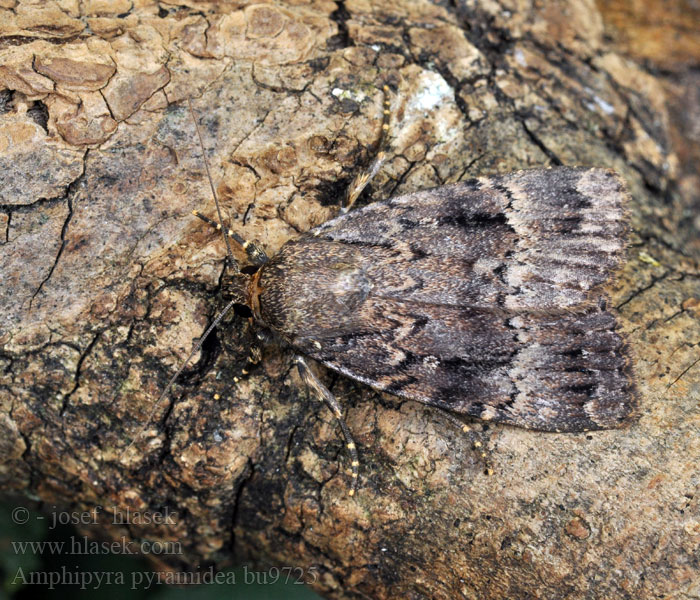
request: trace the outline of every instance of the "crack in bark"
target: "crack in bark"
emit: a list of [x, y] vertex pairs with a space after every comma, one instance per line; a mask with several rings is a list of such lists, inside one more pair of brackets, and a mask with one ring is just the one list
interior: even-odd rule
[[388, 198], [394, 197], [398, 188], [402, 185], [409, 176], [415, 166], [418, 162], [409, 160], [405, 155], [401, 154], [394, 157], [396, 158], [400, 158], [406, 161], [408, 167], [404, 169], [397, 179], [393, 179], [394, 182], [389, 193]]
[[9, 234], [11, 226], [12, 218], [12, 211], [8, 210], [2, 212], [7, 215], [7, 220], [5, 224], [4, 239], [3, 245], [9, 243]]
[[667, 390], [669, 389], [683, 377], [696, 365], [700, 362], [700, 357], [699, 357], [694, 361], [677, 376], [672, 382], [667, 385]]
[[30, 299], [27, 311], [31, 311], [32, 304], [37, 295], [42, 291], [43, 287], [51, 277], [62, 255], [66, 245], [66, 236], [70, 222], [73, 216], [73, 201], [71, 197], [75, 191], [76, 199], [78, 195], [77, 189], [84, 179], [86, 172], [86, 166], [88, 150], [85, 151], [82, 163], [82, 171], [75, 180], [72, 181], [68, 186], [64, 196], [66, 200], [68, 209], [68, 214], [63, 224], [60, 237], [61, 243], [47, 276], [42, 280]]
[[236, 537], [235, 530], [238, 524], [242, 503], [241, 499], [247, 484], [251, 481], [255, 474], [255, 465], [249, 456], [247, 463], [246, 468], [240, 477], [239, 482], [232, 497], [232, 504], [230, 510], [230, 515], [228, 531], [230, 532], [228, 547], [230, 548], [230, 555], [235, 557], [235, 547]]
[[624, 306], [643, 293], [648, 290], [655, 286], [658, 282], [662, 281], [674, 272], [669, 270], [661, 275], [657, 276], [652, 276], [652, 281], [648, 284], [632, 292], [630, 296], [615, 307], [618, 311]]
[[63, 417], [68, 406], [71, 397], [77, 390], [80, 384], [80, 379], [81, 371], [84, 361], [93, 349], [96, 343], [101, 336], [104, 330], [98, 331], [98, 332], [87, 345], [84, 351], [80, 352], [75, 371], [73, 388], [64, 395], [62, 399], [62, 404], [60, 412], [60, 416]]
[[564, 164], [555, 153], [547, 147], [545, 143], [527, 126], [525, 116], [514, 113], [516, 118], [520, 123], [528, 138], [533, 142], [536, 147], [540, 149], [547, 158], [556, 166], [561, 166]]
[[332, 38], [328, 42], [329, 47], [332, 49], [337, 49], [350, 47], [356, 45], [350, 36], [348, 27], [346, 23], [351, 17], [349, 11], [347, 10], [345, 0], [336, 0], [336, 10], [329, 14], [329, 19], [337, 24], [338, 32], [334, 37], [336, 39], [331, 43]]

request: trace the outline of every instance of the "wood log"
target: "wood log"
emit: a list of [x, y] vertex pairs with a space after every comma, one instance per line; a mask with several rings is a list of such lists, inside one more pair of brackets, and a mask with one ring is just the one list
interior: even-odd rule
[[[178, 542], [182, 552], [154, 556], [160, 569], [193, 570], [234, 564], [299, 566], [314, 574], [312, 587], [327, 598], [571, 598], [688, 598], [700, 594], [700, 518], [697, 474], [700, 461], [700, 278], [697, 221], [689, 217], [693, 179], [677, 156], [668, 89], [655, 75], [606, 44], [601, 16], [593, 3], [570, 0], [524, 1], [510, 8], [494, 2], [298, 2], [283, 4], [184, 2], [15, 3], [3, 10], [0, 49], [0, 480], [3, 492], [99, 516], [90, 533], [117, 540]], [[474, 422], [475, 435], [465, 436], [437, 410], [377, 392], [321, 368], [316, 371], [342, 402], [361, 457], [359, 492], [350, 498], [344, 443], [333, 418], [302, 386], [290, 350], [269, 345], [260, 368], [239, 383], [233, 380], [247, 354], [243, 316], [237, 315], [210, 338], [154, 414], [152, 405], [219, 309], [226, 250], [218, 234], [189, 214], [194, 208], [213, 217], [215, 211], [187, 99], [191, 99], [224, 213], [234, 231], [274, 254], [286, 241], [334, 216], [351, 177], [370, 160], [380, 132], [383, 83], [393, 86], [389, 159], [361, 202], [474, 177], [551, 164], [613, 167], [625, 180], [632, 195], [628, 260], [612, 293], [632, 355], [640, 396], [640, 418], [623, 430], [558, 435]], [[113, 513], [169, 514], [168, 521], [114, 524]]]

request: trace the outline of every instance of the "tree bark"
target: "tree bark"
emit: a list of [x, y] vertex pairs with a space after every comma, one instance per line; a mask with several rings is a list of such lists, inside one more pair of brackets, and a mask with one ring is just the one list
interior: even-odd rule
[[[688, 173], [673, 150], [677, 135], [664, 86], [649, 72], [605, 45], [601, 17], [593, 3], [574, 0], [508, 3], [318, 2], [300, 4], [160, 3], [82, 2], [79, 9], [19, 2], [4, 11], [0, 52], [1, 269], [0, 382], [0, 478], [4, 491], [75, 511], [95, 510], [99, 523], [88, 529], [104, 537], [181, 542], [182, 553], [155, 555], [162, 569], [198, 569], [235, 564], [313, 567], [313, 588], [328, 598], [691, 598], [700, 594], [699, 428], [700, 252]], [[189, 214], [193, 208], [213, 217], [215, 211], [187, 99], [193, 102], [214, 182], [231, 228], [273, 254], [287, 241], [334, 215], [351, 176], [370, 159], [381, 125], [382, 85], [393, 86], [390, 158], [364, 198], [368, 201], [468, 178], [542, 165], [588, 165], [614, 168], [625, 178], [632, 196], [630, 255], [611, 294], [629, 342], [640, 394], [640, 418], [625, 430], [558, 435], [476, 423], [469, 438], [437, 410], [371, 390], [320, 368], [316, 370], [342, 403], [360, 454], [360, 491], [352, 498], [343, 441], [332, 417], [302, 386], [288, 350], [269, 345], [260, 368], [244, 381], [233, 381], [247, 354], [241, 316], [213, 335], [151, 417], [153, 403], [216, 313], [225, 252], [220, 236]], [[176, 515], [165, 523], [113, 524], [112, 514], [127, 510]]]

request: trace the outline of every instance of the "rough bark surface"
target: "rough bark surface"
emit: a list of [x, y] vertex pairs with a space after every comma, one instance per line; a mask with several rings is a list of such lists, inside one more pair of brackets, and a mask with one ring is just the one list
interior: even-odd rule
[[[669, 111], [668, 87], [631, 60], [605, 47], [602, 20], [592, 1], [427, 3], [312, 0], [304, 3], [104, 2], [0, 2], [0, 278], [0, 480], [3, 491], [76, 510], [104, 507], [96, 533], [118, 538], [183, 541], [183, 555], [157, 557], [162, 568], [195, 569], [211, 564], [296, 565], [317, 568], [316, 590], [330, 598], [696, 598], [700, 596], [700, 410], [700, 278], [697, 221], [690, 212], [697, 188], [675, 152], [674, 141], [683, 137]], [[632, 194], [630, 256], [612, 293], [631, 347], [641, 398], [640, 419], [625, 430], [558, 435], [477, 423], [479, 449], [435, 409], [374, 392], [320, 368], [318, 372], [344, 405], [361, 456], [360, 489], [351, 499], [342, 442], [331, 415], [307, 395], [286, 350], [268, 346], [262, 366], [248, 379], [234, 384], [234, 372], [247, 355], [235, 320], [228, 325], [230, 353], [214, 335], [154, 416], [144, 436], [121, 458], [121, 453], [148, 418], [153, 401], [215, 314], [225, 252], [219, 236], [189, 214], [192, 209], [215, 214], [187, 101], [191, 97], [217, 188], [233, 229], [273, 253], [287, 240], [333, 216], [351, 175], [368, 160], [381, 123], [382, 82], [395, 87], [390, 158], [369, 192], [376, 199], [471, 177], [535, 166], [564, 164], [612, 167], [624, 177]], [[175, 523], [110, 526], [110, 510], [176, 512]]]

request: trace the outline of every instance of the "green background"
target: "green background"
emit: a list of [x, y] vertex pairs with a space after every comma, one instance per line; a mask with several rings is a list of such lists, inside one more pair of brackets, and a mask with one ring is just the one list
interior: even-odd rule
[[[235, 599], [258, 600], [312, 600], [320, 598], [303, 584], [295, 583], [301, 576], [299, 569], [275, 570], [256, 572], [249, 569], [238, 569], [225, 572], [229, 582], [234, 577], [236, 583], [190, 585], [175, 587], [155, 582], [148, 588], [147, 575], [152, 569], [146, 560], [124, 555], [99, 553], [83, 554], [71, 553], [71, 536], [82, 542], [83, 536], [72, 527], [61, 525], [51, 528], [53, 518], [31, 510], [21, 515], [28, 517], [25, 524], [14, 523], [13, 512], [21, 503], [0, 502], [0, 600], [19, 600], [45, 598], [49, 600], [80, 597], [107, 600], [124, 598], [127, 592], [130, 599], [169, 600], [192, 599], [196, 600]], [[115, 579], [122, 573], [124, 584], [102, 582], [98, 587], [96, 579], [83, 590], [79, 585], [57, 585], [53, 590], [46, 585], [13, 583], [34, 577], [32, 573], [62, 573], [64, 568], [68, 575], [84, 572], [107, 572]], [[26, 548], [22, 551], [17, 542], [64, 542], [63, 552], [49, 549], [39, 553], [36, 548]], [[143, 574], [143, 583], [132, 590], [132, 577], [139, 578]], [[286, 578], [290, 583], [283, 583]]]

